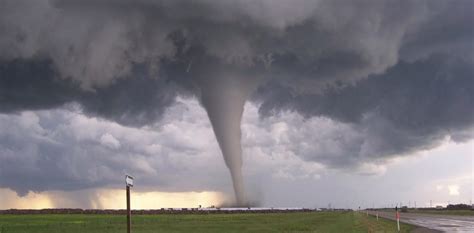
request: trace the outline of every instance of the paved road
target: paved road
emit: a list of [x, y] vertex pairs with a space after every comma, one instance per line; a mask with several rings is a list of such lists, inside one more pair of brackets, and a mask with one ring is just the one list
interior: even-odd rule
[[[474, 233], [474, 216], [465, 216], [443, 215], [424, 214], [414, 213], [400, 213], [400, 221], [406, 223], [423, 227], [436, 230], [443, 232], [464, 233]], [[378, 212], [379, 216], [388, 219], [395, 220], [395, 212]], [[377, 213], [369, 210], [369, 214], [375, 215]]]

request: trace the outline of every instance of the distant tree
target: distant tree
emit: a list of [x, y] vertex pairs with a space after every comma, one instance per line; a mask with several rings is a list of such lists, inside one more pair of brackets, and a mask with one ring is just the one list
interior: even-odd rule
[[446, 208], [446, 209], [451, 210], [467, 210], [471, 209], [471, 206], [470, 206], [466, 204], [449, 204]]

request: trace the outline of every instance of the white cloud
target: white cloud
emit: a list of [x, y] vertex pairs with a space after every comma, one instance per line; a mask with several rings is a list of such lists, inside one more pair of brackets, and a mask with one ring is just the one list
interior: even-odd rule
[[448, 186], [449, 194], [449, 195], [454, 196], [459, 196], [460, 192], [459, 194], [459, 186], [457, 185], [450, 185]]
[[101, 135], [100, 142], [101, 144], [112, 149], [119, 149], [121, 145], [119, 141], [112, 135], [108, 133]]
[[387, 169], [385, 165], [379, 165], [371, 163], [362, 163], [361, 165], [356, 168], [356, 173], [362, 175], [384, 175]]

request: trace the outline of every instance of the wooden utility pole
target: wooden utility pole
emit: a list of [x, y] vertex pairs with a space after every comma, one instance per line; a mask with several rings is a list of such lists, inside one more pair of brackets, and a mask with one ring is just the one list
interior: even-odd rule
[[133, 187], [133, 179], [135, 179], [131, 176], [127, 175], [125, 176], [126, 188], [126, 193], [127, 211], [127, 233], [131, 233], [131, 214], [130, 197], [130, 187]]
[[130, 199], [130, 187], [128, 186], [127, 185], [126, 190], [127, 212], [127, 233], [131, 233], [131, 216]]

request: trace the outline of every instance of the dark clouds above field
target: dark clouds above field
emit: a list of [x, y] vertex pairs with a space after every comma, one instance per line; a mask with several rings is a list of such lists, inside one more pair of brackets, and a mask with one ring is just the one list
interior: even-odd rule
[[[218, 189], [227, 183], [226, 179], [217, 179], [215, 174], [224, 171], [223, 163], [215, 160], [218, 150], [216, 143], [202, 140], [214, 140], [204, 113], [192, 99], [200, 96], [205, 89], [201, 85], [213, 85], [207, 77], [230, 75], [242, 83], [257, 78], [260, 83], [250, 98], [251, 108], [261, 117], [244, 120], [244, 152], [262, 155], [260, 163], [243, 165], [258, 170], [287, 177], [318, 177], [330, 168], [363, 174], [377, 174], [384, 170], [384, 164], [393, 158], [436, 147], [448, 138], [457, 142], [464, 142], [473, 139], [474, 115], [473, 38], [473, 1], [220, 1], [88, 0], [0, 0], [0, 110], [2, 114], [0, 141], [1, 157], [0, 186], [14, 189], [22, 194], [29, 190], [64, 190], [112, 185], [117, 175], [127, 171], [143, 176], [150, 187], [158, 186], [172, 191]], [[192, 102], [188, 119], [183, 120], [181, 106], [188, 106]], [[174, 131], [174, 124], [190, 124]], [[186, 98], [186, 104], [175, 100], [181, 96]], [[188, 182], [186, 177], [193, 177], [200, 182]], [[79, 125], [82, 119], [88, 124]]]

